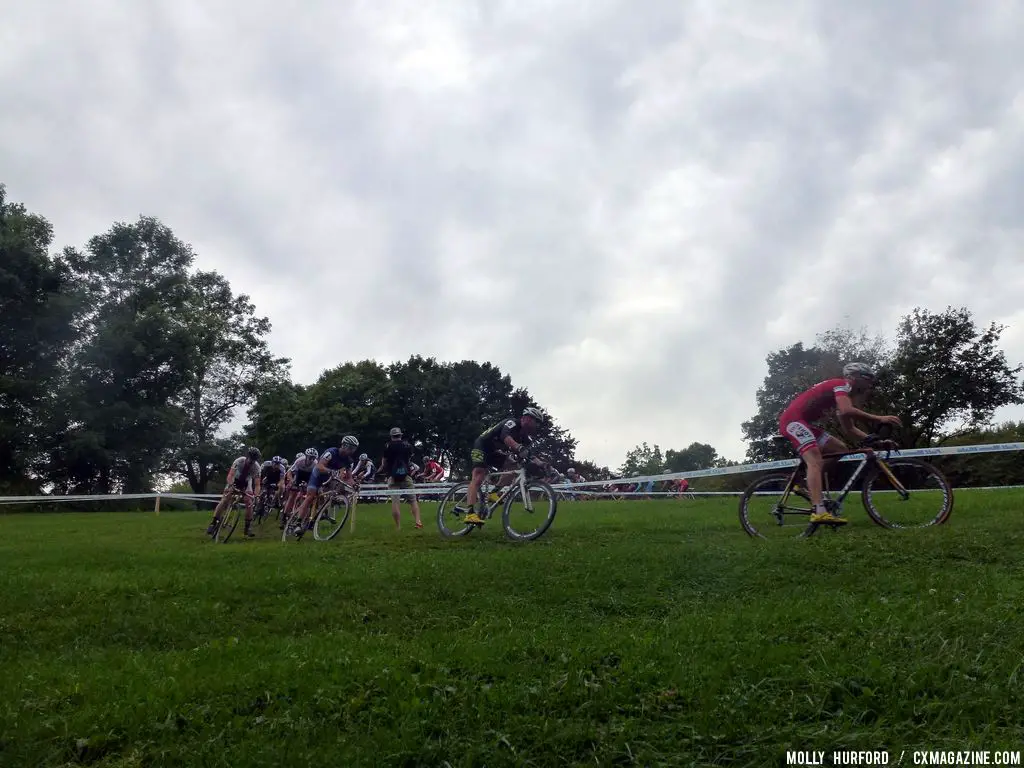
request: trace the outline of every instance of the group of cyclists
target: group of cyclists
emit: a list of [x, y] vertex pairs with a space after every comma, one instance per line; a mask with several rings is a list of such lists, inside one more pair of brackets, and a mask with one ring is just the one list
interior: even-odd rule
[[[311, 515], [321, 488], [336, 475], [356, 488], [380, 474], [388, 477], [388, 488], [412, 491], [416, 482], [439, 482], [445, 475], [442, 465], [431, 457], [424, 457], [422, 468], [412, 461], [413, 449], [397, 427], [391, 430], [379, 470], [365, 452], [354, 459], [360, 441], [353, 435], [344, 436], [339, 445], [320, 453], [312, 447], [297, 455], [290, 466], [280, 455], [260, 464], [261, 452], [254, 446], [231, 464], [223, 494], [207, 533], [214, 532], [234, 494], [244, 494], [246, 499], [245, 537], [252, 537], [253, 499], [263, 493], [276, 493], [282, 504], [281, 526], [295, 512], [295, 535], [299, 537], [312, 526]], [[869, 436], [855, 425], [857, 420], [900, 427], [899, 417], [872, 414], [854, 406], [853, 399], [861, 400], [876, 386], [876, 372], [867, 363], [853, 362], [844, 365], [842, 376], [822, 381], [794, 398], [779, 416], [779, 430], [791, 443], [806, 465], [806, 489], [799, 489], [814, 504], [810, 522], [844, 524], [848, 521], [834, 514], [823, 498], [824, 451], [834, 453], [847, 450], [847, 446], [815, 423], [834, 411], [844, 431], [861, 441]], [[512, 470], [523, 461], [534, 464], [545, 478], [556, 483], [584, 483], [588, 481], [571, 467], [564, 477], [549, 464], [530, 454], [534, 436], [544, 419], [538, 408], [526, 407], [518, 419], [510, 417], [489, 428], [476, 439], [470, 451], [472, 474], [467, 497], [472, 510], [464, 521], [482, 527], [486, 517], [486, 505], [479, 489], [489, 473], [504, 471], [496, 484], [495, 491], [511, 480]], [[614, 494], [641, 491], [642, 482], [611, 483], [607, 488]], [[689, 484], [684, 480], [666, 480], [665, 489], [685, 494]], [[416, 495], [410, 493], [417, 529], [422, 527]], [[399, 524], [399, 494], [391, 495], [394, 521]], [[653, 482], [647, 485], [647, 492], [653, 491]]]
[[[310, 528], [315, 501], [326, 484], [336, 477], [358, 489], [362, 483], [371, 483], [378, 474], [386, 474], [389, 478], [388, 486], [412, 488], [415, 482], [439, 482], [445, 475], [444, 467], [432, 457], [424, 456], [422, 467], [412, 461], [412, 446], [404, 440], [400, 428], [392, 428], [380, 470], [366, 452], [354, 457], [360, 443], [355, 436], [345, 435], [337, 447], [332, 447], [321, 453], [313, 446], [297, 454], [291, 464], [279, 455], [261, 463], [262, 454], [255, 445], [233, 462], [228, 472], [223, 493], [207, 531], [211, 535], [215, 532], [223, 514], [236, 494], [244, 497], [246, 506], [244, 537], [255, 537], [252, 527], [255, 502], [281, 508], [280, 527], [284, 527], [294, 511], [293, 532], [299, 539]], [[417, 527], [422, 527], [417, 502], [413, 495], [413, 507]], [[398, 521], [398, 496], [393, 496], [393, 503], [396, 525]]]

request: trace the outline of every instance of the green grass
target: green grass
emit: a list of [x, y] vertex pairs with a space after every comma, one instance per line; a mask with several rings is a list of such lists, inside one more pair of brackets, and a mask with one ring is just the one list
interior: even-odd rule
[[1024, 644], [1017, 613], [1024, 597], [1024, 494], [962, 491], [948, 526], [900, 533], [877, 529], [855, 505], [850, 528], [784, 543], [749, 540], [738, 526], [734, 499], [564, 504], [548, 536], [528, 545], [505, 542], [495, 523], [462, 541], [441, 541], [427, 507], [427, 528], [394, 532], [386, 505], [360, 506], [356, 532], [326, 543], [283, 544], [272, 538], [218, 545], [204, 541], [205, 513], [7, 515], [0, 518], [0, 765], [239, 766], [779, 765], [787, 749], [889, 748], [893, 765], [901, 749], [1021, 749]]

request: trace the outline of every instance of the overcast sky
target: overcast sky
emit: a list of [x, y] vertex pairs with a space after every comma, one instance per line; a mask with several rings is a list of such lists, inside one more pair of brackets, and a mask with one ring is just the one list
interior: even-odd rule
[[[843, 322], [892, 335], [897, 319], [915, 306], [968, 305], [980, 320], [1007, 323], [1003, 344], [1012, 362], [1024, 361], [1024, 44], [1024, 4], [1007, 0], [822, 2], [630, 0], [475, 2], [189, 0], [126, 2], [32, 0], [5, 4], [0, 29], [0, 177], [10, 196], [53, 222], [58, 245], [81, 245], [116, 221], [156, 215], [199, 252], [199, 267], [221, 271], [273, 321], [272, 349], [292, 359], [294, 380], [310, 384], [324, 368], [356, 359], [396, 360], [416, 353], [445, 360], [490, 359], [536, 396], [580, 441], [579, 454], [616, 467], [640, 440], [678, 448], [700, 440], [739, 460], [745, 451], [739, 424], [751, 415], [768, 352]], [[333, 322], [341, 333], [311, 330]]]

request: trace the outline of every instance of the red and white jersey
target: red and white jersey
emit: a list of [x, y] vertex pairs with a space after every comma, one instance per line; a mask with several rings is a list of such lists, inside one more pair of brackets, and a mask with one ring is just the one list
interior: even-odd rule
[[852, 388], [850, 382], [843, 378], [835, 378], [820, 382], [796, 397], [787, 407], [780, 416], [780, 423], [784, 424], [793, 421], [815, 422], [837, 407], [837, 396], [850, 396]]

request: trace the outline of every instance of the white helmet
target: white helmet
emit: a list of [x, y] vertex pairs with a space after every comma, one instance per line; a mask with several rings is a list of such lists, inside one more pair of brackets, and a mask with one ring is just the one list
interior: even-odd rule
[[571, 467], [567, 470], [567, 474], [575, 474], [576, 472], [575, 468]]
[[278, 455], [276, 455], [271, 460], [272, 464], [279, 464], [284, 463], [284, 461], [282, 457]]
[[295, 458], [296, 460], [300, 460], [305, 456], [303, 455], [308, 455], [301, 452], [300, 452], [296, 454]]
[[319, 453], [317, 449], [313, 448], [309, 448], [302, 454], [298, 454], [300, 459], [303, 455], [313, 460], [319, 459]]
[[543, 422], [543, 416], [540, 411], [536, 408], [532, 407], [526, 407], [521, 415], [526, 416], [530, 416], [538, 422]]
[[357, 448], [359, 446], [359, 442], [356, 437], [351, 435], [347, 435], [342, 439], [341, 444], [344, 446], [349, 446], [353, 448]]
[[368, 459], [368, 455], [364, 453], [359, 456], [359, 461], [367, 461]]
[[850, 362], [844, 366], [842, 374], [844, 378], [853, 379], [859, 378], [872, 381], [876, 379], [876, 374], [873, 368], [867, 364], [860, 362]]

